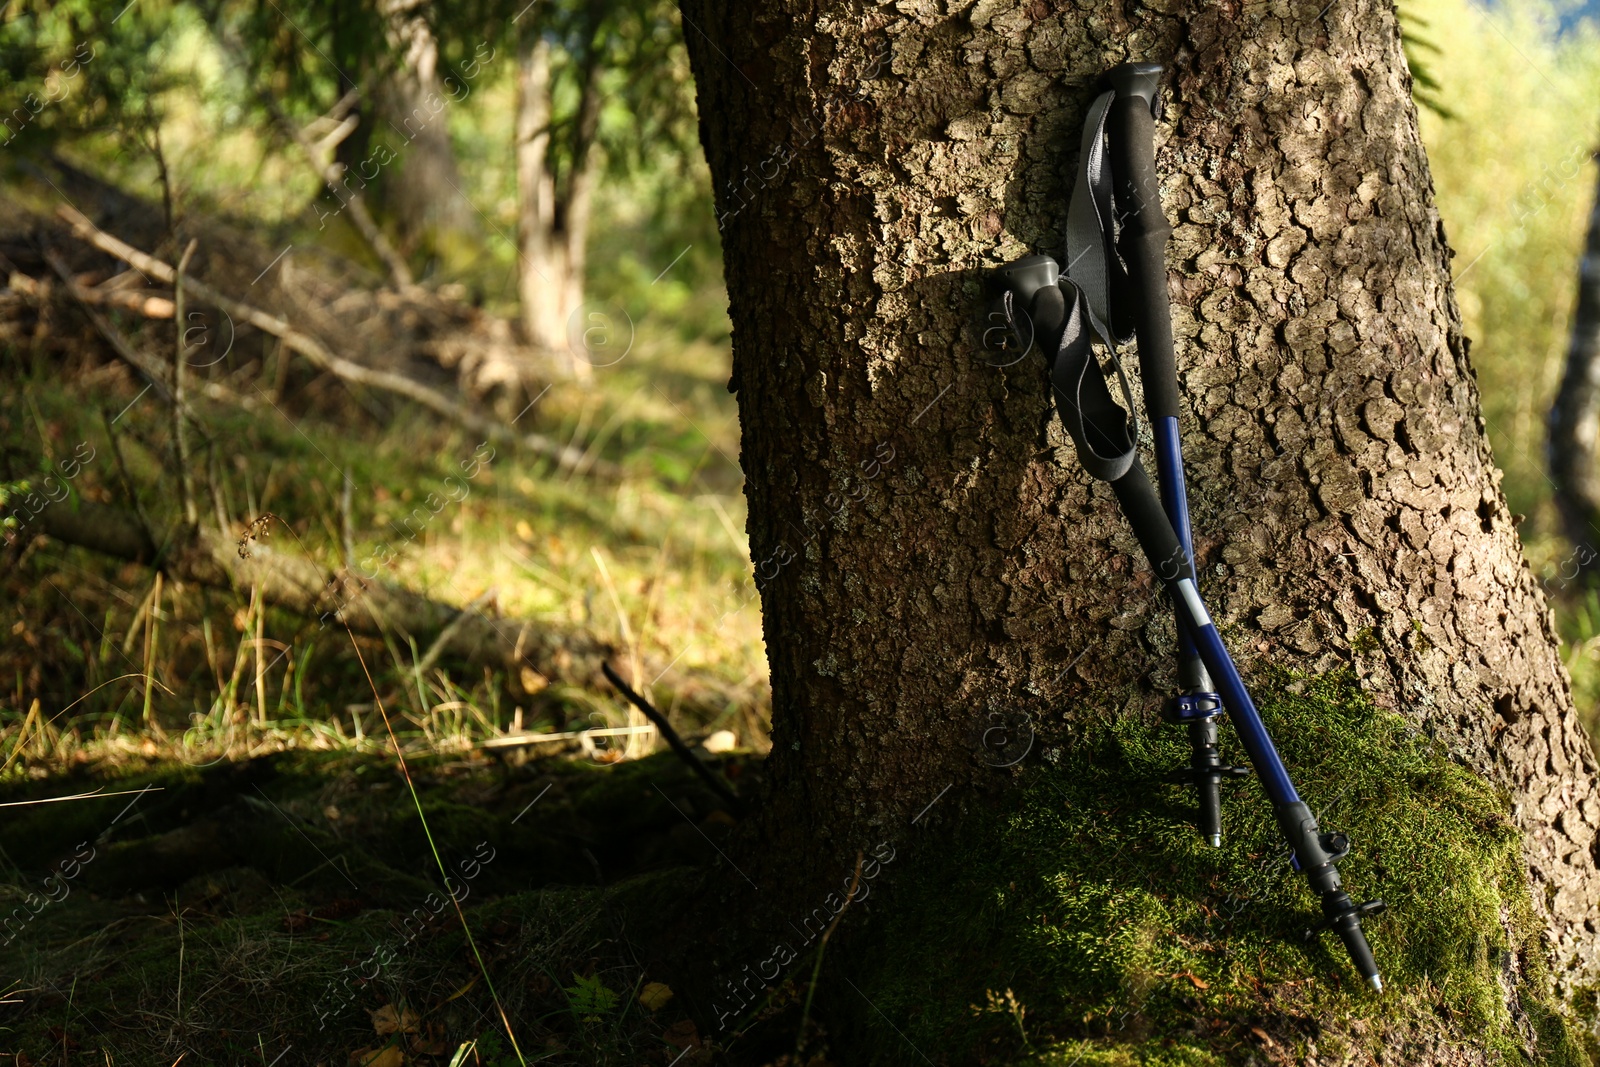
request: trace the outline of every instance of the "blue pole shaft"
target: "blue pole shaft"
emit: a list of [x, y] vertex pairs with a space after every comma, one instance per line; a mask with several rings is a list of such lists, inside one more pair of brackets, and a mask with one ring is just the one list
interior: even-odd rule
[[[1163, 507], [1176, 533], [1191, 573], [1195, 573], [1191, 527], [1186, 496], [1186, 488], [1177, 417], [1168, 416], [1155, 419], [1153, 423], [1159, 492]], [[1175, 606], [1180, 662], [1192, 661], [1198, 652], [1195, 640], [1182, 610]]]
[[1185, 615], [1201, 656], [1231, 717], [1235, 730], [1244, 746], [1265, 788], [1275, 805], [1298, 803], [1300, 798], [1272, 741], [1192, 581], [1187, 578], [1181, 578], [1172, 584], [1180, 610]]

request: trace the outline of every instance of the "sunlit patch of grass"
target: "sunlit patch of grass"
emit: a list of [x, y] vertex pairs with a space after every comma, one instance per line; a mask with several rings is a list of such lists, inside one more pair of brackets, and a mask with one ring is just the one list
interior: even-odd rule
[[[264, 533], [276, 551], [310, 553], [332, 571], [343, 563], [341, 493], [344, 471], [351, 472], [352, 567], [461, 606], [492, 593], [492, 609], [564, 632], [584, 630], [616, 645], [624, 676], [649, 666], [637, 682], [692, 734], [731, 727], [746, 744], [764, 745], [766, 664], [748, 548], [732, 398], [724, 390], [726, 349], [645, 337], [618, 366], [600, 371], [593, 387], [557, 383], [525, 417], [526, 427], [621, 466], [621, 480], [588, 478], [482, 443], [402, 407], [387, 426], [330, 424], [312, 410], [249, 415], [205, 405], [197, 454], [214, 442], [217, 493], [235, 528], [268, 511], [283, 521]], [[231, 593], [167, 584], [157, 596], [150, 571], [41, 539], [26, 551], [11, 577], [15, 608], [0, 623], [13, 629], [0, 690], [0, 753], [17, 752], [17, 766], [70, 763], [87, 752], [113, 759], [154, 746], [195, 760], [220, 751], [242, 756], [280, 746], [365, 748], [374, 745], [370, 700], [341, 631], [256, 604], [247, 589]], [[416, 676], [417, 650], [399, 635], [362, 642], [406, 743], [457, 750], [512, 729], [626, 724], [629, 712], [613, 693], [583, 693], [556, 684], [530, 702], [525, 680], [443, 664]], [[100, 414], [83, 403], [76, 388], [19, 360], [20, 382], [0, 403], [0, 424], [19, 446], [47, 457], [89, 440], [99, 451], [72, 486], [83, 498], [131, 508]], [[170, 415], [148, 396], [116, 424], [128, 478], [159, 529], [176, 519], [178, 503], [169, 466]], [[676, 706], [675, 688], [696, 675], [742, 695], [726, 707]], [[116, 412], [138, 395], [136, 384], [113, 372], [98, 387], [99, 402]], [[148, 658], [152, 684], [153, 721], [145, 721], [143, 680], [104, 684], [121, 674], [144, 675]], [[215, 523], [213, 501], [201, 499], [203, 521]], [[61, 717], [61, 710], [97, 686], [105, 686]], [[42, 711], [25, 727], [34, 699]]]

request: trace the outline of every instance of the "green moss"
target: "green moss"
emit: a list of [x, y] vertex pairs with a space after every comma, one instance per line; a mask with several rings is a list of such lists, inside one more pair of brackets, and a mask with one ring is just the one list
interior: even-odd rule
[[[71, 802], [39, 804], [11, 809], [0, 829], [0, 848], [10, 863], [20, 867], [45, 866], [71, 855], [78, 841], [95, 842], [120, 816], [124, 823], [148, 823], [151, 811], [166, 811], [203, 792], [207, 777], [200, 769], [176, 764], [146, 765], [140, 762], [95, 775], [66, 775], [44, 781], [20, 777], [0, 787], [0, 797], [9, 802], [98, 791], [123, 795], [88, 798]], [[145, 796], [127, 795], [151, 787]]]
[[[1332, 935], [1305, 941], [1318, 902], [1286, 862], [1286, 850], [1258, 781], [1252, 778], [1226, 789], [1224, 847], [1204, 847], [1191, 828], [1188, 789], [1162, 781], [1188, 759], [1182, 731], [1161, 724], [1111, 717], [1094, 725], [1051, 766], [1031, 765], [1007, 807], [968, 818], [950, 842], [927, 842], [915, 849], [919, 870], [898, 885], [855, 980], [881, 1013], [902, 1022], [903, 1037], [869, 1017], [858, 1039], [892, 1063], [914, 1046], [944, 1049], [952, 1062], [1027, 1062], [1172, 1065], [1237, 1062], [1262, 1044], [1252, 1027], [1265, 1027], [1277, 1042], [1301, 1033], [1299, 1056], [1340, 1039], [1328, 1020], [1363, 1020], [1369, 1041], [1380, 1041], [1385, 1021], [1423, 1021], [1502, 1054], [1506, 1063], [1528, 1062], [1528, 1052], [1506, 1009], [1500, 975], [1511, 974], [1534, 1031], [1533, 1063], [1588, 1065], [1578, 1032], [1550, 992], [1541, 935], [1528, 898], [1517, 832], [1506, 816], [1509, 800], [1364, 696], [1346, 673], [1303, 679], [1276, 671], [1258, 682], [1257, 699], [1297, 785], [1326, 828], [1350, 833], [1354, 849], [1340, 867], [1353, 897], [1386, 899], [1391, 911], [1365, 923], [1389, 990], [1382, 998], [1369, 994]], [[989, 994], [1010, 990], [1025, 1012], [1021, 1024]]]
[[1050, 1067], [1221, 1067], [1226, 1061], [1209, 1051], [1191, 1046], [1177, 1046], [1137, 1050], [1099, 1047], [1088, 1041], [1066, 1042], [1039, 1054], [1035, 1062]]

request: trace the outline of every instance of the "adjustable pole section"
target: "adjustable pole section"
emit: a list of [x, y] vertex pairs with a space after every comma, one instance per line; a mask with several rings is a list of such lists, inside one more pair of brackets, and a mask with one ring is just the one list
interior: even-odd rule
[[[1171, 229], [1162, 208], [1154, 154], [1154, 120], [1161, 65], [1152, 63], [1124, 63], [1106, 76], [1114, 94], [1106, 122], [1117, 234], [1116, 247], [1127, 276], [1120, 302], [1114, 287], [1112, 304], [1133, 320], [1138, 343], [1140, 376], [1155, 441], [1155, 453], [1162, 505], [1192, 569], [1194, 554], [1179, 433], [1179, 393], [1167, 290], [1165, 255]], [[1190, 767], [1170, 777], [1194, 785], [1199, 800], [1199, 832], [1213, 847], [1221, 845], [1222, 829], [1219, 785], [1222, 780], [1247, 774], [1248, 768], [1225, 765], [1219, 755], [1217, 721], [1223, 707], [1183, 611], [1174, 600], [1179, 694], [1162, 708], [1165, 720], [1186, 725], [1191, 747]]]
[[1294, 866], [1320, 896], [1325, 926], [1337, 931], [1357, 971], [1379, 993], [1383, 982], [1360, 924], [1361, 915], [1380, 913], [1385, 907], [1380, 900], [1357, 904], [1343, 891], [1335, 863], [1349, 853], [1347, 836], [1320, 832], [1317, 821], [1298, 793], [1201, 599], [1192, 576], [1168, 576], [1157, 561], [1173, 559], [1183, 551], [1142, 466], [1136, 462], [1127, 475], [1110, 483], [1148, 559], [1161, 577], [1195, 639], [1201, 659], [1217, 683], [1236, 730], [1273, 803], [1277, 823], [1293, 850]]

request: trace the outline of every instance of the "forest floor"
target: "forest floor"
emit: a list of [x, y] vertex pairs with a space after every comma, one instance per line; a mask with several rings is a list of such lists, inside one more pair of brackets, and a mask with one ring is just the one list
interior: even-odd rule
[[[288, 751], [202, 767], [132, 758], [113, 770], [85, 764], [78, 772], [5, 789], [5, 800], [101, 791], [95, 799], [26, 808], [6, 820], [5, 859], [23, 871], [51, 873], [24, 879], [6, 935], [7, 984], [0, 997], [8, 1064], [80, 1063], [367, 1064], [516, 1064], [501, 1017], [510, 1018], [526, 1063], [705, 1063], [700, 1036], [668, 986], [651, 980], [635, 950], [636, 926], [692, 884], [735, 822], [723, 803], [669, 753], [607, 766], [558, 756], [523, 762], [477, 756], [413, 756], [403, 771], [391, 754]], [[707, 757], [728, 779], [748, 787], [760, 761], [735, 755]]]
[[[0, 1064], [443, 1064], [704, 1062], [704, 1045], [668, 988], [653, 986], [632, 952], [631, 906], [646, 916], [692, 884], [735, 818], [664, 746], [611, 686], [562, 674], [562, 641], [595, 640], [668, 721], [743, 793], [758, 779], [768, 720], [766, 667], [744, 521], [737, 425], [724, 346], [686, 339], [635, 310], [610, 362], [592, 379], [502, 384], [478, 401], [582, 457], [576, 469], [519, 449], [497, 447], [412, 405], [318, 372], [257, 331], [241, 329], [222, 358], [190, 361], [192, 489], [202, 521], [251, 550], [313, 560], [331, 573], [356, 567], [435, 601], [538, 627], [558, 648], [552, 663], [517, 668], [448, 656], [403, 627], [366, 635], [279, 608], [258, 588], [213, 588], [47, 537], [33, 495], [63, 486], [76, 500], [127, 511], [156, 532], [176, 527], [184, 505], [171, 410], [42, 267], [53, 249], [93, 294], [110, 328], [160, 364], [176, 342], [169, 306], [106, 258], [84, 251], [48, 214], [7, 204], [0, 232], [11, 282], [0, 305], [0, 482], [12, 489], [0, 512], [18, 522], [0, 553], [0, 803], [16, 804], [0, 817]], [[484, 346], [483, 317], [436, 294], [380, 308], [312, 261], [290, 276], [272, 248], [213, 232], [204, 277], [325, 331], [350, 330], [367, 350], [410, 346], [434, 322], [433, 348]], [[136, 206], [116, 201], [125, 237], [171, 259]], [[502, 1017], [514, 1019], [519, 1049], [510, 1047]], [[539, 734], [525, 749], [491, 746]]]

